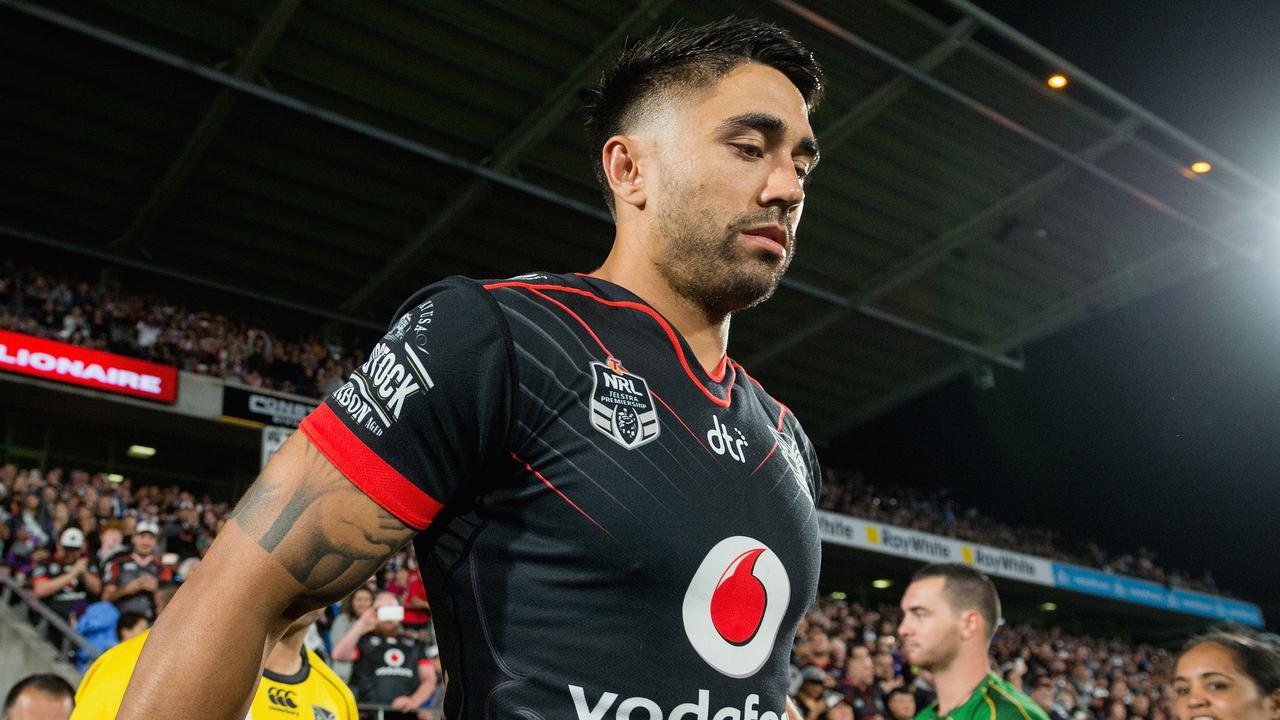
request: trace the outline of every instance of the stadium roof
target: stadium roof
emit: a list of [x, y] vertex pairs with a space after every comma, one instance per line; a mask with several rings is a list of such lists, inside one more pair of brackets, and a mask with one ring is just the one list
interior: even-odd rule
[[[766, 18], [787, 27], [813, 50], [828, 72], [828, 99], [812, 118], [825, 158], [810, 190], [797, 258], [774, 300], [735, 319], [731, 353], [797, 412], [814, 438], [824, 441], [974, 366], [1022, 367], [1021, 345], [1180, 281], [1219, 262], [1254, 258], [1277, 228], [1277, 193], [1161, 120], [964, 0], [828, 0], [729, 2], [527, 0], [520, 3], [300, 0], [175, 3], [156, 0], [0, 1], [0, 32], [6, 57], [0, 108], [0, 235], [138, 268], [360, 326], [381, 327], [402, 298], [424, 283], [454, 273], [494, 278], [533, 270], [588, 270], [604, 258], [613, 230], [591, 175], [577, 111], [580, 94], [627, 39], [679, 21], [694, 24], [731, 14]], [[1070, 78], [1066, 90], [1052, 90], [1043, 80], [1054, 71]], [[1193, 160], [1214, 165], [1208, 176], [1189, 172]]]

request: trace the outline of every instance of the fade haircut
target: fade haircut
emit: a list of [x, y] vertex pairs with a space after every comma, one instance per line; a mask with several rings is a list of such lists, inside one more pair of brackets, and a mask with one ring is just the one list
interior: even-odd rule
[[997, 628], [1001, 622], [1001, 604], [994, 584], [987, 575], [967, 565], [956, 563], [937, 563], [924, 566], [913, 575], [912, 583], [931, 578], [944, 578], [944, 594], [952, 608], [958, 611], [977, 610], [984, 620], [986, 638], [988, 642], [992, 639]]
[[2, 711], [7, 715], [23, 692], [29, 689], [36, 691], [56, 700], [70, 699], [74, 702], [74, 690], [67, 680], [55, 674], [44, 673], [31, 675], [21, 680], [11, 688], [6, 697]]
[[1228, 625], [1195, 637], [1188, 641], [1179, 654], [1179, 659], [1194, 647], [1209, 643], [1216, 644], [1227, 650], [1233, 657], [1235, 665], [1257, 685], [1263, 695], [1269, 695], [1280, 689], [1280, 637], [1241, 626]]
[[754, 62], [772, 67], [786, 76], [800, 92], [810, 112], [820, 103], [824, 90], [822, 70], [808, 50], [782, 28], [757, 20], [730, 18], [688, 29], [676, 26], [628, 46], [605, 73], [599, 83], [586, 92], [585, 126], [592, 166], [610, 211], [614, 211], [614, 198], [604, 174], [599, 152], [608, 138], [629, 131], [652, 110], [656, 103], [689, 91], [708, 87], [742, 64]]

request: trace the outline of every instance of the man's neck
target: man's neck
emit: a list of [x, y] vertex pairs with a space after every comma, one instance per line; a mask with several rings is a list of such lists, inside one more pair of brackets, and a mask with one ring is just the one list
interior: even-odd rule
[[969, 658], [957, 657], [948, 668], [935, 670], [933, 683], [938, 699], [938, 717], [943, 717], [965, 703], [978, 685], [985, 679], [989, 671], [987, 658], [985, 654]]
[[290, 676], [298, 672], [302, 666], [302, 646], [307, 631], [303, 630], [286, 633], [274, 646], [265, 663], [265, 668], [278, 675]]
[[731, 317], [709, 315], [706, 310], [678, 293], [657, 272], [652, 270], [647, 259], [628, 257], [626, 253], [619, 253], [615, 245], [615, 252], [611, 253], [603, 265], [589, 275], [623, 287], [644, 300], [664, 316], [675, 328], [689, 345], [702, 368], [709, 374], [717, 368], [726, 351]]

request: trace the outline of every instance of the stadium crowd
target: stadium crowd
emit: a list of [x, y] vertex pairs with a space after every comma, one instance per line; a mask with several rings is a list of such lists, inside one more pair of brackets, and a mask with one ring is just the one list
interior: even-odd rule
[[821, 508], [887, 524], [1012, 550], [1160, 583], [1169, 586], [1230, 596], [1218, 588], [1211, 572], [1206, 570], [1198, 578], [1175, 570], [1167, 570], [1156, 564], [1156, 554], [1141, 546], [1135, 553], [1112, 554], [1090, 541], [1069, 538], [1051, 529], [1008, 525], [990, 517], [950, 496], [948, 489], [937, 488], [926, 491], [918, 488], [872, 484], [860, 473], [846, 473], [827, 467], [824, 471], [822, 494], [819, 504]]
[[[255, 386], [319, 398], [342, 384], [363, 358], [362, 351], [314, 336], [282, 337], [235, 320], [154, 297], [129, 294], [113, 287], [48, 273], [6, 261], [0, 264], [0, 328], [154, 361]], [[1013, 527], [992, 519], [948, 496], [945, 490], [922, 491], [912, 488], [871, 485], [859, 474], [825, 470], [822, 508], [904, 527], [1064, 561], [1173, 586], [1222, 594], [1208, 570], [1198, 577], [1160, 567], [1153, 553], [1141, 547], [1134, 553], [1112, 554], [1090, 542], [1065, 539], [1060, 533], [1044, 528]]]
[[[1052, 720], [1169, 720], [1174, 717], [1174, 696], [1169, 686], [1173, 659], [1168, 651], [1145, 645], [1065, 634], [1059, 630], [1039, 630], [1026, 626], [1004, 626], [996, 633], [991, 652], [992, 670], [1032, 697]], [[914, 674], [901, 655], [897, 633], [901, 612], [893, 606], [870, 608], [842, 600], [820, 599], [802, 621], [793, 646], [792, 693], [809, 720], [908, 720], [936, 698], [927, 673]]]
[[0, 264], [0, 328], [137, 358], [247, 384], [317, 398], [340, 386], [363, 357], [315, 335], [284, 337], [227, 317], [149, 296], [133, 295], [108, 286], [56, 276], [6, 261]]
[[[82, 470], [20, 470], [11, 464], [0, 467], [0, 571], [21, 581], [102, 650], [145, 630], [184, 578], [188, 577], [226, 521], [230, 506], [176, 487], [135, 486], [128, 480], [116, 483]], [[1171, 657], [1165, 650], [1023, 626], [1005, 626], [997, 634], [992, 650], [992, 668], [1039, 703], [1053, 720], [1169, 720], [1173, 700], [1168, 686]], [[802, 621], [793, 648], [793, 694], [812, 720], [905, 720], [932, 698], [928, 676], [915, 676], [900, 655], [896, 630], [901, 613], [894, 607], [867, 608], [844, 600], [820, 599]], [[307, 642], [355, 687], [352, 647], [378, 628], [402, 638], [428, 667], [438, 672], [428, 604], [412, 553], [406, 550], [391, 559], [366, 585], [326, 613]], [[862, 481], [829, 474], [823, 505], [934, 532], [950, 521], [962, 532], [982, 518], [957, 510], [952, 501], [904, 492], [868, 497], [876, 489]], [[381, 623], [375, 606], [398, 605], [405, 610], [393, 628]], [[411, 679], [420, 690], [435, 681]]]

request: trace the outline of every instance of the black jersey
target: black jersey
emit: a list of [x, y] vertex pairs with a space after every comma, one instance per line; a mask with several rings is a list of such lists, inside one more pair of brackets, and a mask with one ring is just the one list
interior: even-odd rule
[[379, 704], [388, 705], [401, 696], [412, 695], [420, 685], [419, 666], [432, 663], [426, 653], [423, 643], [412, 636], [399, 634], [386, 637], [370, 632], [361, 637], [357, 644], [357, 656], [352, 669], [350, 684], [358, 702], [368, 704]]
[[785, 717], [789, 641], [817, 589], [820, 546], [814, 502], [818, 479], [816, 456], [794, 416], [727, 357], [711, 374], [699, 366], [688, 345], [660, 314], [626, 289], [588, 276], [532, 275], [486, 283], [451, 277], [412, 296], [362, 367], [301, 424], [302, 430], [350, 480], [405, 523], [422, 530], [415, 542], [432, 610], [446, 682], [444, 715], [451, 720], [483, 718], [769, 720]]

